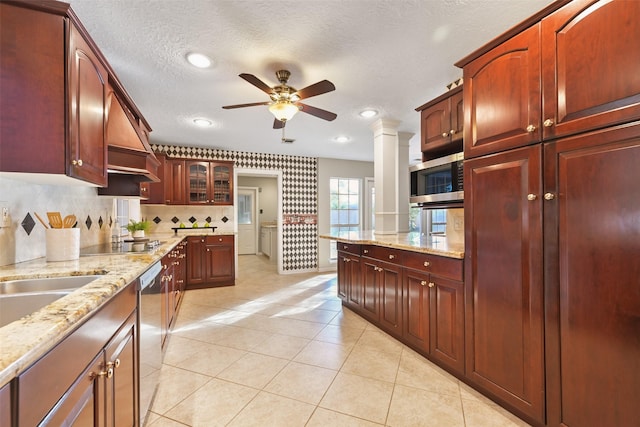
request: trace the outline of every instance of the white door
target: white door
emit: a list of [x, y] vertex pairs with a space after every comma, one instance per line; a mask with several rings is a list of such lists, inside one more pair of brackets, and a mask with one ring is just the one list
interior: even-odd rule
[[238, 206], [237, 212], [238, 216], [238, 254], [257, 254], [257, 202], [257, 189], [249, 187], [239, 187], [237, 196]]

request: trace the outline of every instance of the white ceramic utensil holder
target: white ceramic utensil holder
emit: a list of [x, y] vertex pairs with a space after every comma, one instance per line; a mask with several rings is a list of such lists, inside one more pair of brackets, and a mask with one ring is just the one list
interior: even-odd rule
[[80, 246], [80, 228], [52, 228], [46, 230], [46, 261], [62, 261], [75, 260], [79, 258]]

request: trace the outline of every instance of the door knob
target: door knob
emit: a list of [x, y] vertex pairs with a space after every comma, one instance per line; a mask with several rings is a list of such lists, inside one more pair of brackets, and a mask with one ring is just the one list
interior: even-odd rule
[[549, 127], [553, 126], [554, 122], [552, 119], [548, 119], [544, 120], [543, 124], [545, 127]]
[[429, 282], [428, 287], [432, 288], [433, 287], [436, 285], [432, 282]]
[[555, 197], [556, 196], [552, 193], [545, 193], [544, 196], [545, 200], [553, 200]]
[[527, 200], [532, 201], [536, 200], [537, 199], [537, 195], [531, 193], [527, 195]]
[[527, 126], [526, 130], [528, 133], [532, 133], [536, 130], [536, 126], [535, 126], [531, 124]]

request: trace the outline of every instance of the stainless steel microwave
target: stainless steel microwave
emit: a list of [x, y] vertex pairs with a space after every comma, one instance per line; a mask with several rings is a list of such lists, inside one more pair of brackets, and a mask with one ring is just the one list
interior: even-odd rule
[[410, 202], [422, 205], [462, 202], [464, 198], [463, 183], [463, 154], [462, 152], [420, 163], [409, 168], [410, 178]]

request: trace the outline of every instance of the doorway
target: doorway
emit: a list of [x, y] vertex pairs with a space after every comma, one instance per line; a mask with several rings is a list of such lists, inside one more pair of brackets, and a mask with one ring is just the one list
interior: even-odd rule
[[257, 195], [258, 187], [238, 187], [237, 219], [238, 225], [238, 255], [256, 254], [258, 245], [258, 199]]

